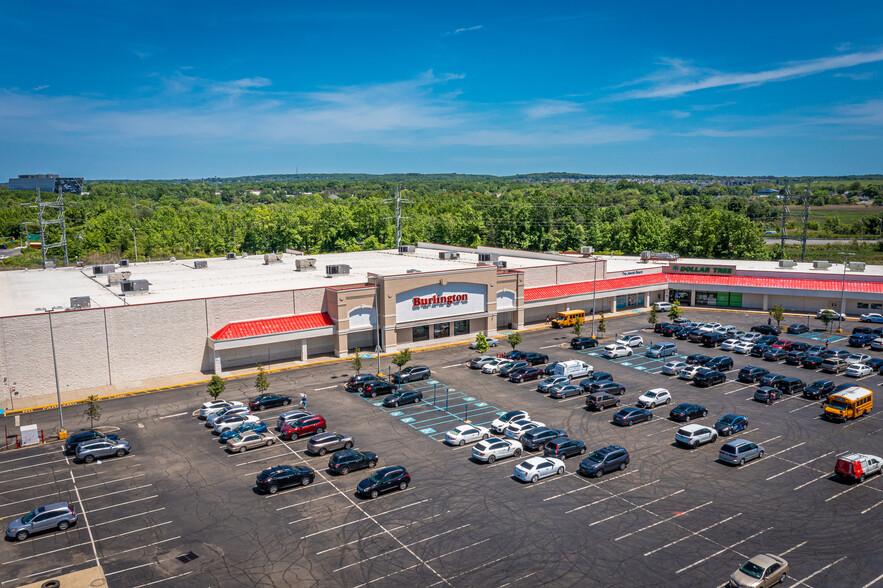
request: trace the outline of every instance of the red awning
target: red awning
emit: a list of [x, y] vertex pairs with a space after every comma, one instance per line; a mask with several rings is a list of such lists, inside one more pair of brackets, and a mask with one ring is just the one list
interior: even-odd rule
[[[719, 276], [715, 275], [683, 274], [664, 274], [668, 282], [674, 284], [707, 285], [734, 287], [746, 287], [813, 291], [825, 291], [840, 292], [842, 287], [842, 281], [835, 279], [813, 279], [778, 277]], [[845, 291], [855, 293], [883, 293], [883, 282], [856, 281], [847, 279], [845, 283]]]
[[322, 312], [308, 314], [235, 322], [229, 323], [210, 337], [214, 340], [227, 340], [267, 335], [272, 335], [317, 328], [333, 326], [333, 322], [327, 313]]
[[[587, 281], [567, 284], [559, 284], [525, 289], [524, 298], [526, 302], [546, 299], [566, 297], [584, 294], [593, 293], [595, 281]], [[666, 276], [660, 272], [654, 274], [631, 276], [601, 280], [597, 280], [597, 292], [662, 284], [666, 284]]]

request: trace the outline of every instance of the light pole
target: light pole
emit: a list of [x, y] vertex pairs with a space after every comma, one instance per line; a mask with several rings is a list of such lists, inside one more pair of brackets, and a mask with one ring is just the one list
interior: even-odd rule
[[596, 336], [595, 335], [595, 311], [596, 293], [597, 271], [597, 265], [598, 259], [594, 257], [593, 278], [593, 287], [592, 310], [592, 337]]
[[138, 254], [136, 228], [132, 227], [131, 229], [133, 232], [133, 238], [134, 242], [135, 254], [136, 260], [135, 258], [136, 265], [138, 262]]
[[844, 256], [843, 267], [843, 274], [841, 292], [841, 296], [839, 308], [838, 325], [838, 332], [842, 331], [841, 327], [844, 313], [844, 305], [845, 283], [846, 270], [847, 264], [847, 260], [848, 256], [854, 256], [856, 253], [843, 252], [838, 253]]
[[54, 335], [52, 323], [52, 311], [48, 309], [50, 331], [50, 335], [53, 359], [53, 364], [57, 397], [60, 426], [60, 430], [64, 431], [64, 426], [62, 408], [62, 404], [60, 394], [60, 388], [57, 365], [56, 354], [56, 350], [54, 340]]

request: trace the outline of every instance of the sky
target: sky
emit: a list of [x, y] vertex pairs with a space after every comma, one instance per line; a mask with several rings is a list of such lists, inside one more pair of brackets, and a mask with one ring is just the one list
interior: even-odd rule
[[333, 3], [134, 0], [3, 2], [3, 33], [0, 37], [0, 180], [26, 173], [51, 173], [95, 179], [157, 179], [223, 177], [277, 173], [394, 172], [508, 174], [555, 171], [595, 174], [836, 175], [883, 173], [883, 2], [858, 0], [834, 4], [819, 1], [663, 2], [337, 2]]

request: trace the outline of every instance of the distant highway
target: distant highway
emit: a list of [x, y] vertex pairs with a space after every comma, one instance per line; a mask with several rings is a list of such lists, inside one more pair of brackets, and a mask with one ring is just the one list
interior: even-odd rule
[[[828, 238], [807, 238], [807, 245], [844, 244], [850, 244], [854, 239]], [[764, 240], [767, 245], [775, 245], [780, 243], [781, 239], [778, 237], [764, 237]], [[801, 242], [799, 238], [788, 236], [786, 239], [786, 243], [792, 244]], [[873, 243], [877, 241], [877, 239], [859, 239], [858, 242]]]

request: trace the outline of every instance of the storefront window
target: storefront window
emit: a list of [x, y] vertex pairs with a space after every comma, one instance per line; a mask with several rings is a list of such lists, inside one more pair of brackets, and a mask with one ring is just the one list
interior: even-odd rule
[[871, 305], [871, 309], [874, 310], [878, 310], [883, 309], [883, 304], [876, 303], [872, 303]]
[[677, 301], [680, 305], [690, 305], [690, 300], [691, 292], [687, 290], [681, 290], [671, 289], [669, 292], [669, 302], [673, 302]]
[[439, 338], [450, 337], [450, 323], [441, 323], [433, 325], [433, 338], [437, 339]]
[[867, 309], [869, 308], [869, 304], [867, 303], [857, 303], [857, 308], [860, 309]]
[[416, 342], [429, 340], [429, 327], [427, 326], [412, 327], [412, 340]]
[[469, 320], [463, 320], [459, 321], [454, 321], [454, 335], [461, 335], [469, 333]]
[[702, 292], [696, 291], [696, 305], [700, 305], [717, 306], [717, 292]]

